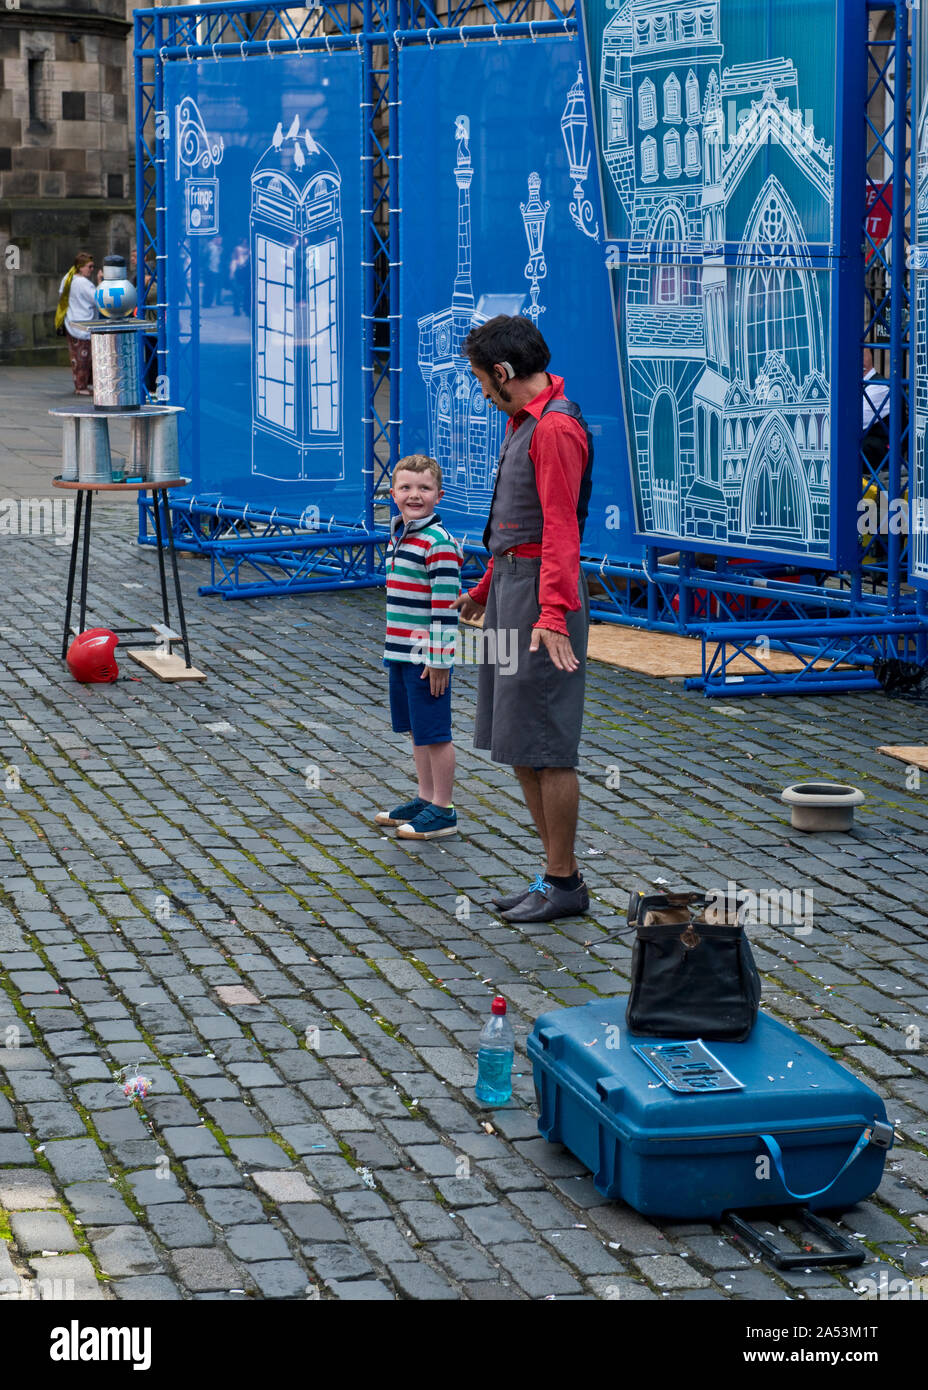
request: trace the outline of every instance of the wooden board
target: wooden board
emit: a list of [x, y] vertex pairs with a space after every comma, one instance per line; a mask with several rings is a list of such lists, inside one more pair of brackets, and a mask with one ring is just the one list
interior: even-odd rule
[[151, 647], [141, 649], [127, 649], [126, 654], [137, 663], [161, 679], [172, 682], [196, 680], [202, 681], [207, 679], [207, 675], [194, 667], [186, 667], [182, 656], [175, 654], [164, 656]]
[[878, 751], [888, 756], [899, 760], [910, 766], [915, 766], [921, 769], [928, 770], [928, 747], [912, 746], [880, 746]]
[[[702, 675], [702, 640], [624, 627], [609, 623], [591, 625], [588, 648], [588, 658], [637, 672], [662, 677], [689, 677]], [[803, 662], [788, 653], [773, 651], [763, 658], [762, 665], [769, 670], [787, 673], [802, 670]], [[747, 656], [738, 656], [728, 663], [726, 672], [737, 675], [760, 674], [760, 667]]]
[[[688, 638], [627, 627], [611, 623], [597, 623], [590, 626], [587, 654], [589, 659], [644, 674], [667, 678], [702, 677], [702, 644], [700, 638]], [[773, 651], [763, 658], [763, 667], [771, 671], [787, 673], [801, 671], [804, 663], [788, 653]], [[761, 668], [747, 656], [739, 656], [729, 661], [726, 671], [733, 675], [760, 674]], [[818, 662], [816, 666], [828, 668], [829, 662]], [[461, 624], [482, 627], [482, 617], [476, 624]]]

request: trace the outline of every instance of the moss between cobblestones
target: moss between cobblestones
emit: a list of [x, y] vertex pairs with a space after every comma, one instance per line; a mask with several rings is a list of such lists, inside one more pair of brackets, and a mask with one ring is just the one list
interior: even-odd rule
[[[145, 1224], [147, 1217], [127, 1179], [117, 1168], [110, 1170], [110, 1178], [129, 1208], [141, 1223]], [[73, 1231], [81, 1250], [91, 1261], [99, 1278], [108, 1279], [100, 1270], [98, 1260], [83, 1234], [82, 1228], [64, 1203], [61, 1210]], [[97, 1133], [89, 1111], [71, 1094], [68, 1101], [84, 1123], [89, 1135], [105, 1154], [109, 1150]], [[41, 1168], [54, 1178], [54, 1171], [47, 1157], [33, 1145], [36, 1161]], [[10, 986], [7, 992], [18, 1015], [26, 1022], [29, 1016]], [[170, 1169], [182, 1188], [184, 1175], [180, 1162], [171, 1160]], [[200, 1104], [192, 1092], [184, 1087], [182, 1078], [176, 1078], [183, 1094], [197, 1109]], [[44, 951], [31, 933], [24, 933], [26, 939], [35, 942], [34, 948], [43, 960], [48, 964]], [[157, 1057], [157, 1050], [140, 1024], [143, 1037], [151, 1052]], [[221, 1133], [216, 1133], [217, 1140], [230, 1157], [232, 1152]], [[59, 1066], [59, 1059], [51, 1055], [46, 1048], [41, 1048], [51, 1060], [54, 1069]], [[15, 1103], [12, 1087], [2, 1088]], [[9, 983], [0, 978], [0, 986]], [[104, 1051], [105, 1044], [99, 1043]]]
[[226, 1157], [233, 1159], [230, 1143], [223, 1132], [216, 1123], [207, 1117], [204, 1117], [199, 1120], [200, 1125], [208, 1130], [217, 1141]]
[[0, 1239], [9, 1242], [13, 1242], [13, 1236], [10, 1224], [10, 1214], [2, 1207], [0, 1207]]
[[298, 1163], [301, 1161], [301, 1157], [295, 1149], [276, 1132], [270, 1131], [267, 1136], [269, 1138], [279, 1146], [282, 1150], [293, 1162]]
[[[899, 1224], [903, 1226], [914, 1238], [917, 1244], [924, 1244], [924, 1231], [914, 1224], [913, 1220], [890, 1205], [878, 1199], [877, 1195], [873, 1194], [868, 1200], [882, 1212], [890, 1216]], [[880, 1258], [886, 1260], [891, 1258], [880, 1252]], [[880, 1247], [874, 1246], [875, 1251]]]
[[118, 1172], [114, 1176], [114, 1185], [117, 1191], [129, 1209], [143, 1225], [147, 1222], [147, 1213], [140, 1203], [134, 1191], [125, 1176]]
[[[424, 963], [416, 959], [413, 955], [409, 954], [401, 957], [404, 962], [410, 965], [422, 975], [431, 988], [436, 989], [446, 994], [450, 994], [447, 987], [436, 977], [432, 974]], [[387, 980], [386, 976], [375, 960], [367, 957], [361, 957], [366, 965], [381, 978]]]
[[343, 1139], [337, 1139], [336, 1142], [343, 1157], [353, 1169], [357, 1170], [358, 1166], [362, 1166], [349, 1145]]
[[[82, 1226], [63, 1199], [59, 1204], [61, 1213], [71, 1229], [79, 1248], [79, 1252], [88, 1258], [99, 1281], [108, 1281], [109, 1277], [100, 1268], [98, 1259], [88, 1242]], [[56, 1175], [44, 1151], [44, 1145], [38, 1145], [31, 1133], [21, 1124], [20, 1132], [29, 1140], [37, 1165], [55, 1181]], [[28, 1025], [28, 1013], [13, 990], [10, 981], [0, 977], [0, 986], [9, 996], [18, 1016]], [[104, 1148], [90, 1119], [89, 1112], [72, 1096], [70, 1103], [78, 1114], [88, 1131], [99, 1147]], [[33, 1042], [52, 1063], [53, 1070], [61, 1064], [39, 1040]], [[10, 1087], [3, 1087], [4, 1091], [9, 1091], [11, 1100], [16, 1103]], [[0, 1235], [4, 1228], [0, 1225]], [[2, 1238], [12, 1239], [11, 1235]], [[26, 940], [32, 935], [27, 933]], [[47, 960], [42, 953], [43, 960]]]

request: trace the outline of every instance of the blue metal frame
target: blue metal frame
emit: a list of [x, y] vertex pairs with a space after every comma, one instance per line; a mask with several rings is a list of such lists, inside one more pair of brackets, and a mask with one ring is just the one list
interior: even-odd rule
[[[683, 553], [675, 566], [661, 565], [655, 548], [648, 551], [648, 627], [702, 638], [704, 677], [686, 683], [710, 696], [877, 689], [879, 684], [870, 672], [860, 673], [878, 657], [890, 655], [912, 662], [924, 662], [928, 653], [928, 604], [907, 585], [905, 537], [889, 534], [885, 548], [879, 535], [863, 541], [857, 563], [832, 576], [817, 573], [807, 562], [784, 583], [784, 566], [722, 562], [712, 571], [699, 571], [693, 556]], [[868, 14], [895, 13], [893, 38], [867, 42], [867, 105], [882, 88], [893, 100], [893, 120], [885, 130], [866, 119], [867, 185], [875, 187], [869, 160], [881, 152], [891, 157], [895, 193], [890, 234], [877, 242], [864, 231], [864, 239], [873, 256], [871, 264], [895, 291], [866, 289], [867, 311], [865, 333], [850, 337], [849, 349], [859, 354], [888, 316], [886, 342], [891, 358], [887, 457], [870, 464], [861, 446], [860, 459], [863, 497], [872, 486], [886, 502], [900, 496], [908, 430], [904, 420], [909, 397], [904, 357], [910, 348], [905, 336], [909, 291], [904, 271], [912, 200], [913, 178], [906, 137], [911, 12], [905, 0], [868, 0]], [[626, 598], [635, 587], [629, 580], [620, 613], [599, 602], [593, 608], [602, 619], [640, 625]], [[798, 673], [777, 672], [761, 653], [786, 651], [803, 660]], [[749, 655], [755, 671], [733, 682], [726, 669], [732, 655]]]
[[[925, 329], [918, 310], [919, 291], [928, 292], [924, 214], [918, 210], [919, 195], [925, 186], [920, 169], [919, 146], [921, 135], [921, 119], [928, 79], [925, 48], [928, 36], [920, 10], [916, 8], [913, 18], [911, 106], [913, 181], [911, 202], [913, 227], [912, 268], [910, 336], [911, 341], [909, 387], [912, 412], [917, 415], [919, 386], [924, 390], [925, 380], [919, 381], [918, 365], [920, 356], [923, 363], [927, 345], [918, 341], [917, 334]], [[917, 426], [910, 428], [908, 454], [910, 489], [908, 496], [910, 518], [914, 508], [928, 505], [922, 479], [921, 490], [915, 496], [920, 463]], [[928, 582], [923, 563], [914, 556], [910, 569], [910, 580], [917, 591], [920, 612], [928, 613]], [[925, 522], [919, 511], [919, 525]]]
[[[366, 473], [370, 488], [365, 530], [307, 533], [297, 519], [228, 509], [218, 497], [172, 506], [179, 546], [211, 556], [212, 582], [200, 591], [230, 597], [382, 583], [384, 532], [378, 526], [399, 444], [399, 280], [402, 264], [402, 210], [396, 195], [400, 152], [390, 140], [399, 93], [397, 54], [403, 44], [475, 41], [576, 30], [575, 7], [546, 0], [549, 19], [538, 16], [537, 0], [448, 0], [439, 13], [423, 0], [325, 0], [313, 11], [277, 0], [234, 2], [136, 12], [135, 62], [138, 121], [137, 198], [141, 265], [153, 254], [159, 307], [163, 308], [165, 177], [163, 157], [149, 130], [163, 104], [163, 63], [175, 57], [221, 57], [221, 52], [286, 52], [314, 44], [359, 42], [365, 48], [369, 147], [365, 157], [365, 309], [369, 412], [365, 420]], [[859, 555], [836, 575], [813, 569], [811, 563], [735, 563], [720, 558], [713, 570], [699, 569], [695, 554], [683, 550], [672, 564], [662, 559], [666, 548], [649, 547], [644, 563], [611, 564], [588, 554], [582, 560], [593, 586], [593, 615], [601, 620], [699, 638], [703, 645], [703, 676], [689, 684], [712, 696], [874, 689], [878, 685], [868, 668], [876, 657], [891, 655], [919, 663], [928, 659], [928, 593], [916, 593], [907, 582], [905, 536], [862, 538]], [[910, 391], [906, 365], [909, 292], [905, 271], [908, 221], [913, 209], [914, 171], [907, 144], [911, 10], [906, 0], [867, 0], [868, 14], [894, 13], [894, 37], [868, 42], [857, 77], [870, 99], [883, 89], [893, 97], [893, 120], [885, 130], [866, 117], [866, 149], [846, 150], [849, 162], [867, 156], [867, 187], [876, 186], [869, 161], [884, 152], [892, 158], [894, 188], [891, 232], [879, 243], [863, 233], [871, 256], [865, 333], [848, 330], [846, 352], [859, 354], [887, 317], [890, 359], [889, 444], [886, 457], [872, 465], [861, 451], [862, 496], [871, 487], [888, 500], [900, 496], [909, 432], [903, 421]], [[783, 674], [764, 653], [787, 650], [800, 659], [801, 671]], [[733, 680], [727, 668], [734, 654], [748, 655], [755, 671]], [[140, 502], [140, 540], [148, 541], [149, 502]], [[159, 368], [165, 368], [164, 323], [159, 321]], [[487, 558], [476, 550], [467, 557], [477, 569]], [[466, 23], [473, 11], [481, 23]]]
[[[312, 9], [274, 0], [259, 6], [238, 1], [135, 11], [135, 63], [137, 98], [137, 194], [138, 246], [145, 249], [144, 294], [154, 279], [159, 317], [157, 349], [159, 380], [170, 380], [165, 332], [166, 192], [164, 146], [158, 135], [158, 121], [164, 110], [164, 71], [167, 61], [222, 61], [223, 57], [357, 49], [363, 53], [361, 107], [368, 112], [362, 175], [364, 209], [363, 316], [365, 325], [364, 368], [368, 380], [363, 428], [365, 503], [362, 527], [331, 526], [323, 531], [307, 530], [304, 517], [245, 507], [229, 507], [219, 495], [172, 499], [172, 514], [176, 546], [210, 556], [212, 581], [199, 592], [231, 598], [383, 584], [385, 533], [375, 520], [374, 495], [395, 452], [394, 419], [384, 420], [376, 400], [389, 376], [389, 360], [377, 328], [389, 329], [389, 290], [388, 239], [379, 223], [390, 196], [390, 172], [383, 135], [389, 124], [389, 72], [374, 66], [374, 47], [386, 44], [388, 9], [382, 0], [323, 0]], [[144, 494], [139, 501], [139, 543], [154, 544], [151, 501]], [[154, 274], [146, 262], [154, 256]]]

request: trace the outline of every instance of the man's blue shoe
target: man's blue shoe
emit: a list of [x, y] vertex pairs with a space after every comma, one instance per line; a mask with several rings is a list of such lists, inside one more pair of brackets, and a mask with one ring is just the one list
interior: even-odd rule
[[505, 911], [517, 905], [533, 891], [535, 885], [534, 880], [520, 890], [512, 894], [491, 896], [488, 902], [498, 911]]
[[378, 825], [390, 827], [400, 826], [413, 819], [430, 804], [419, 796], [409, 802], [395, 808], [391, 811], [378, 813], [375, 817], [375, 821]]
[[398, 827], [397, 834], [400, 839], [429, 840], [457, 833], [457, 817], [454, 807], [444, 808], [428, 803], [414, 818]]

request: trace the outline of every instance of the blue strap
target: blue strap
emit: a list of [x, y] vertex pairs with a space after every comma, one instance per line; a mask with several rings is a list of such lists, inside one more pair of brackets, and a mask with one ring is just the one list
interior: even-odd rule
[[804, 1202], [812, 1198], [823, 1195], [829, 1191], [860, 1154], [871, 1142], [871, 1131], [868, 1126], [858, 1140], [851, 1153], [833, 1179], [821, 1189], [803, 1194], [793, 1192], [786, 1180], [783, 1164], [783, 1156], [779, 1145], [772, 1135], [760, 1135], [761, 1140], [767, 1147], [773, 1160], [777, 1173], [786, 1192], [796, 1200]]
[[529, 888], [529, 892], [539, 892], [547, 896], [547, 890], [548, 886], [543, 876], [538, 874], [531, 883]]

